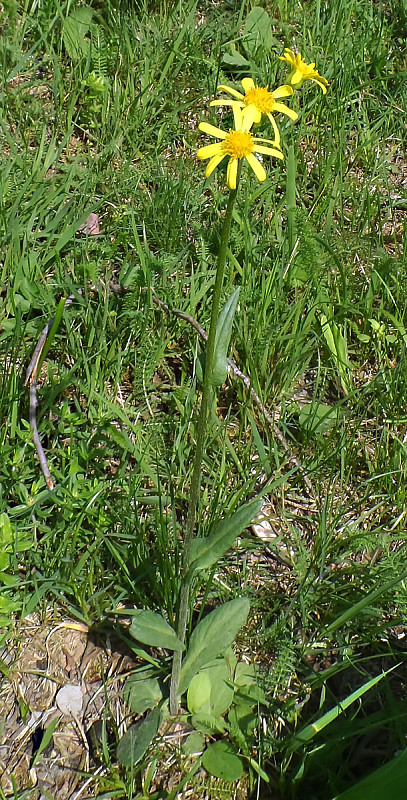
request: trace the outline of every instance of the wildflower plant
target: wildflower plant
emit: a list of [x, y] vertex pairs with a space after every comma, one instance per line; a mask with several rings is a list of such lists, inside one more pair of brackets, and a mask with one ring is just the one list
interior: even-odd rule
[[[285, 160], [275, 114], [284, 114], [294, 122], [299, 115], [279, 100], [292, 97], [294, 89], [287, 82], [274, 90], [256, 85], [250, 76], [242, 80], [243, 94], [235, 88], [221, 85], [218, 89], [231, 95], [231, 99], [214, 100], [209, 106], [231, 105], [234, 127], [227, 130], [204, 121], [199, 124], [199, 130], [219, 141], [201, 146], [197, 151], [198, 160], [209, 160], [204, 174], [209, 178], [223, 161], [227, 158], [226, 181], [229, 194], [221, 232], [214, 285], [211, 300], [211, 317], [205, 353], [200, 405], [196, 427], [196, 439], [188, 506], [183, 534], [179, 598], [176, 632], [161, 615], [148, 610], [133, 612], [130, 634], [145, 644], [173, 650], [172, 671], [169, 692], [169, 709], [171, 717], [178, 715], [180, 699], [186, 692], [186, 701], [193, 726], [202, 733], [237, 730], [233, 704], [238, 702], [240, 671], [247, 671], [247, 665], [238, 664], [230, 646], [250, 613], [248, 598], [236, 598], [219, 606], [200, 621], [192, 631], [186, 650], [186, 632], [190, 622], [193, 592], [199, 572], [214, 566], [258, 514], [263, 503], [260, 497], [250, 501], [229, 516], [219, 521], [206, 537], [195, 535], [202, 477], [202, 465], [207, 439], [209, 411], [215, 400], [218, 387], [225, 382], [228, 370], [228, 354], [234, 315], [238, 305], [239, 288], [235, 290], [221, 310], [221, 296], [234, 206], [245, 160], [260, 183], [266, 181], [267, 174], [262, 162], [262, 156]], [[164, 704], [165, 698], [154, 677], [144, 680], [136, 679], [128, 688], [132, 709], [141, 713], [148, 708], [153, 708], [149, 716], [130, 728], [119, 743], [118, 758], [124, 765], [134, 763], [134, 740], [139, 759], [157, 732], [160, 720], [159, 708]], [[256, 684], [255, 675], [251, 673], [245, 677], [245, 693], [253, 707], [265, 701]], [[254, 129], [265, 116], [272, 127], [273, 140], [254, 135]], [[230, 780], [238, 779], [242, 766], [237, 750], [231, 759], [228, 773]], [[205, 750], [205, 768], [211, 772], [211, 748], [219, 748], [221, 742], [215, 742]], [[251, 745], [246, 742], [242, 750], [249, 752]], [[228, 754], [222, 752], [225, 770]], [[256, 773], [263, 773], [256, 763]], [[223, 716], [228, 712], [227, 723]], [[229, 687], [224, 698], [225, 686]]]

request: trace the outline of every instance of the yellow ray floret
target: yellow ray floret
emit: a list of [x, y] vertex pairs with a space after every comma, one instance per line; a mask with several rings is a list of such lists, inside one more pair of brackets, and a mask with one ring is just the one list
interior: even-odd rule
[[286, 48], [284, 51], [284, 55], [279, 57], [282, 60], [287, 62], [292, 68], [288, 78], [289, 83], [296, 88], [300, 87], [305, 80], [310, 80], [318, 84], [325, 95], [326, 92], [326, 86], [328, 86], [328, 82], [324, 77], [320, 76], [318, 72], [315, 68], [315, 63], [307, 64], [302, 58], [300, 53], [295, 54], [290, 49]]
[[[237, 104], [232, 106], [234, 115], [235, 129], [227, 132], [205, 122], [200, 123], [199, 128], [204, 132], [221, 140], [221, 141], [200, 148], [197, 152], [197, 157], [201, 160], [210, 159], [204, 175], [208, 178], [225, 157], [229, 158], [227, 169], [227, 183], [230, 189], [236, 189], [237, 171], [239, 160], [246, 158], [259, 181], [264, 181], [266, 177], [266, 171], [254, 153], [259, 153], [274, 156], [280, 159], [284, 158], [282, 153], [277, 147], [275, 141], [254, 137], [250, 131], [252, 123]], [[272, 147], [266, 146], [271, 143]]]
[[273, 113], [280, 112], [285, 114], [295, 121], [298, 117], [297, 113], [282, 103], [277, 102], [280, 98], [287, 97], [293, 94], [293, 90], [291, 86], [287, 85], [280, 86], [271, 93], [267, 87], [258, 87], [251, 78], [244, 78], [241, 83], [245, 93], [243, 94], [232, 87], [222, 85], [218, 86], [218, 91], [228, 92], [235, 100], [223, 99], [214, 100], [210, 104], [211, 106], [236, 105], [241, 109], [249, 127], [260, 122], [262, 115], [267, 115], [272, 125], [275, 137], [275, 146], [280, 147], [280, 135], [274, 118]]

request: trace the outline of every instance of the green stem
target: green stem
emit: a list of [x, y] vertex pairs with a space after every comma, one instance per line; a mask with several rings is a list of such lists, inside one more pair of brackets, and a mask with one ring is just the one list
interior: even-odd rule
[[[216, 329], [220, 306], [222, 288], [233, 210], [240, 174], [241, 162], [239, 162], [236, 189], [230, 191], [229, 197], [224, 219], [218, 256], [215, 283], [213, 292], [211, 318], [205, 356], [205, 367], [200, 411], [197, 423], [197, 434], [193, 473], [191, 481], [189, 503], [185, 527], [182, 562], [182, 573], [177, 636], [184, 643], [188, 618], [188, 609], [191, 583], [190, 568], [190, 553], [194, 530], [196, 512], [200, 490], [202, 462], [210, 403], [213, 396], [212, 374], [214, 358]], [[178, 694], [182, 656], [181, 652], [174, 652], [170, 689], [170, 712], [173, 716], [177, 716], [179, 703]]]

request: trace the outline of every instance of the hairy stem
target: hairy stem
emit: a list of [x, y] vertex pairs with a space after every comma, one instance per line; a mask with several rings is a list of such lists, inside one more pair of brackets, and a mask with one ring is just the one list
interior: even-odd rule
[[[214, 393], [214, 388], [212, 384], [212, 376], [214, 357], [216, 328], [220, 307], [221, 295], [232, 216], [233, 208], [238, 188], [230, 191], [223, 224], [217, 262], [217, 268], [212, 301], [211, 317], [205, 357], [205, 367], [200, 412], [197, 423], [197, 433], [193, 472], [191, 482], [189, 503], [184, 533], [181, 586], [177, 634], [179, 639], [184, 643], [188, 619], [188, 611], [191, 579], [190, 574], [190, 553], [195, 524], [195, 519], [200, 490], [202, 462], [210, 404]], [[170, 712], [173, 716], [177, 716], [179, 703], [178, 692], [182, 659], [182, 652], [174, 652], [170, 689]], [[239, 168], [238, 173], [237, 186], [240, 172]]]

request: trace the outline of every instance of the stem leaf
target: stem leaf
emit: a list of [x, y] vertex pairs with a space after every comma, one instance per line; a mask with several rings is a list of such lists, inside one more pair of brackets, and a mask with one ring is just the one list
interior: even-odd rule
[[206, 537], [196, 538], [191, 542], [191, 568], [197, 570], [205, 569], [216, 563], [233, 544], [237, 537], [252, 521], [259, 513], [263, 503], [262, 499], [258, 499], [243, 506], [230, 516], [220, 521], [210, 535]]
[[213, 365], [210, 380], [212, 386], [219, 386], [226, 382], [228, 368], [228, 364], [227, 360], [234, 316], [238, 300], [240, 288], [238, 288], [232, 294], [220, 312], [217, 323], [216, 328]]

